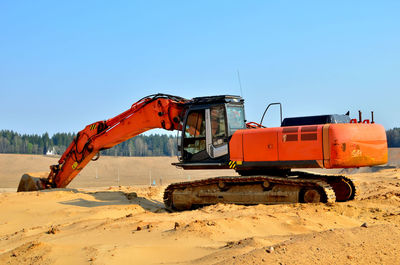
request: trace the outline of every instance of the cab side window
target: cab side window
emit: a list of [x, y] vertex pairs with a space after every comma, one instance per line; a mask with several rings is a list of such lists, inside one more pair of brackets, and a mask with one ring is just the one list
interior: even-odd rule
[[220, 146], [224, 144], [224, 141], [227, 135], [226, 131], [225, 110], [223, 105], [219, 106], [213, 107], [210, 110], [211, 124], [212, 144], [216, 147]]
[[193, 111], [189, 113], [186, 124], [185, 128], [184, 143], [184, 150], [191, 154], [195, 154], [204, 150], [206, 145], [205, 123], [205, 119], [204, 110], [197, 111]]

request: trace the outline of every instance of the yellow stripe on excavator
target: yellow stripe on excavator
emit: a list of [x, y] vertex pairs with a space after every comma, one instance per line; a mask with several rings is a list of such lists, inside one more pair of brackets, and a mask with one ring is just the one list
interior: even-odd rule
[[231, 161], [229, 162], [229, 166], [231, 169], [235, 169], [236, 167], [237, 162], [235, 161]]

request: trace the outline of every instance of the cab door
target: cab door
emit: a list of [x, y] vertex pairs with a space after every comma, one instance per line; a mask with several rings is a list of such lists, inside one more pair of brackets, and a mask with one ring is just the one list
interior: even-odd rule
[[195, 110], [190, 110], [186, 118], [186, 121], [183, 129], [182, 150], [182, 157], [184, 161], [200, 161], [207, 160], [209, 157], [206, 150], [206, 130], [205, 109], [199, 109]]
[[225, 107], [225, 105], [217, 105], [205, 110], [206, 124], [206, 148], [208, 155], [212, 158], [218, 158], [228, 154], [228, 131]]

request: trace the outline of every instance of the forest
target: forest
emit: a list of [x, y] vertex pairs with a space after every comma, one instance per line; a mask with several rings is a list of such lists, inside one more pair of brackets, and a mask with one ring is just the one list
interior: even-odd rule
[[[71, 133], [57, 133], [50, 137], [48, 133], [45, 133], [41, 135], [33, 135], [21, 134], [8, 130], [0, 130], [0, 153], [33, 154], [50, 154], [61, 155], [73, 140], [75, 135]], [[101, 155], [118, 156], [175, 156], [177, 153], [177, 138], [173, 136], [154, 134], [150, 135], [140, 135], [119, 144], [109, 149], [101, 151]]]
[[394, 128], [386, 131], [387, 137], [388, 146], [391, 147], [400, 147], [400, 128]]
[[[71, 133], [57, 133], [50, 137], [48, 133], [45, 133], [41, 135], [33, 135], [21, 134], [8, 130], [0, 130], [0, 153], [34, 154], [50, 154], [61, 155], [72, 141], [75, 135]], [[177, 138], [173, 136], [153, 134], [151, 135], [140, 135], [119, 144], [110, 149], [101, 151], [101, 155], [116, 156], [173, 156], [177, 155]], [[394, 128], [386, 131], [387, 137], [388, 147], [400, 147], [400, 128]]]

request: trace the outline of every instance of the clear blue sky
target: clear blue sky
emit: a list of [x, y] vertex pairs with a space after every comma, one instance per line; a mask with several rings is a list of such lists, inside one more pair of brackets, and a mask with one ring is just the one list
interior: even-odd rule
[[[400, 1], [17, 1], [0, 1], [0, 129], [8, 129], [23, 133], [77, 132], [90, 123], [112, 117], [129, 108], [131, 104], [144, 96], [159, 92], [173, 94], [188, 98], [198, 96], [224, 94], [240, 94], [237, 75], [239, 68], [248, 120], [259, 121], [267, 103], [278, 101], [283, 103], [284, 116], [294, 116], [352, 112], [355, 118], [359, 109], [366, 113], [374, 109], [376, 120], [388, 129], [400, 125]], [[276, 125], [277, 112], [271, 112], [265, 125]]]

